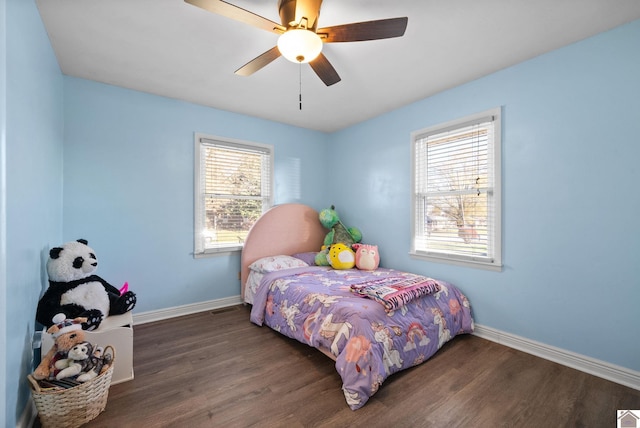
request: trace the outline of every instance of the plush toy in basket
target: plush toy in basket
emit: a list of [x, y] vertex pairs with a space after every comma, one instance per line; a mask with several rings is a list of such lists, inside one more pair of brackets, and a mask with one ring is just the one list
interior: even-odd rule
[[79, 427], [96, 418], [106, 408], [115, 359], [115, 349], [108, 345], [105, 349], [105, 354], [110, 355], [111, 362], [100, 375], [89, 381], [67, 388], [58, 386], [50, 387], [43, 386], [30, 375], [28, 376], [30, 383], [33, 397], [41, 424], [45, 428], [51, 427], [60, 428], [74, 428]]
[[79, 382], [85, 382], [95, 378], [100, 374], [104, 366], [111, 363], [110, 355], [103, 356], [103, 348], [98, 346], [94, 347], [91, 343], [85, 341], [78, 344], [71, 348], [67, 354], [67, 358], [60, 359], [55, 362], [55, 368], [59, 370], [56, 375], [57, 380], [68, 378], [73, 378]]
[[85, 382], [94, 378], [102, 372], [104, 367], [110, 365], [112, 354], [104, 355], [104, 349], [85, 341], [85, 334], [81, 327], [84, 318], [77, 318], [72, 320], [64, 318], [64, 314], [57, 314], [54, 318], [54, 324], [47, 330], [47, 334], [51, 334], [54, 339], [54, 345], [41, 359], [40, 363], [32, 375], [35, 380], [52, 379], [60, 380], [72, 377], [79, 382]]
[[62, 313], [56, 319], [55, 324], [47, 330], [55, 337], [55, 344], [44, 357], [34, 372], [28, 376], [34, 401], [43, 427], [59, 427], [74, 428], [83, 425], [96, 417], [105, 409], [115, 361], [115, 349], [110, 345], [103, 349], [92, 345], [84, 340], [84, 332], [81, 328], [82, 318], [71, 320], [65, 318]]
[[81, 343], [85, 341], [85, 335], [82, 329], [82, 323], [86, 321], [86, 318], [80, 317], [73, 319], [66, 319], [64, 314], [59, 314], [54, 317], [52, 326], [48, 328], [47, 334], [51, 334], [54, 339], [54, 344], [48, 352], [41, 357], [41, 362], [35, 370], [32, 377], [37, 380], [54, 378], [57, 374], [56, 370], [56, 361], [67, 358], [69, 350]]
[[132, 310], [137, 301], [136, 294], [128, 290], [128, 284], [118, 289], [94, 273], [98, 263], [94, 250], [87, 245], [88, 241], [80, 239], [51, 249], [47, 263], [47, 271], [49, 279], [49, 286], [39, 301], [36, 313], [36, 320], [41, 324], [47, 327], [51, 327], [53, 318], [57, 313], [62, 313], [68, 318], [85, 317], [82, 328], [86, 330], [95, 330], [106, 316], [111, 315], [120, 315]]

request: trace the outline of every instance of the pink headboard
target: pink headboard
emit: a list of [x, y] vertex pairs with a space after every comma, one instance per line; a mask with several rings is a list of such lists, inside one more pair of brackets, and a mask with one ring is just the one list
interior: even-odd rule
[[272, 208], [262, 215], [253, 226], [246, 237], [241, 257], [241, 297], [244, 301], [244, 290], [249, 271], [248, 266], [255, 261], [265, 256], [284, 255], [290, 255], [301, 252], [320, 251], [325, 236], [328, 231], [320, 223], [317, 211], [310, 207], [302, 204], [282, 204]]

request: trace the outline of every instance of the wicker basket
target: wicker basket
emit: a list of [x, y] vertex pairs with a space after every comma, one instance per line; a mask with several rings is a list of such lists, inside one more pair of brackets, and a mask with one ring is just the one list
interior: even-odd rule
[[28, 378], [31, 384], [32, 394], [38, 412], [41, 425], [46, 428], [73, 428], [78, 427], [96, 418], [106, 407], [109, 389], [114, 368], [115, 358], [115, 349], [110, 345], [105, 348], [104, 354], [112, 354], [112, 361], [106, 370], [92, 380], [68, 389], [58, 390], [42, 390], [38, 382], [29, 374]]

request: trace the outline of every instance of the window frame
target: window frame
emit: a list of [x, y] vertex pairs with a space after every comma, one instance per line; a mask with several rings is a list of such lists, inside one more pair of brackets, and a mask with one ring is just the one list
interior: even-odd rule
[[[411, 240], [409, 253], [411, 257], [427, 261], [452, 264], [462, 266], [498, 271], [502, 271], [502, 108], [498, 107], [412, 132], [411, 139]], [[429, 251], [425, 249], [418, 249], [416, 243], [418, 239], [418, 221], [426, 221], [426, 213], [418, 217], [418, 209], [416, 205], [419, 197], [418, 191], [417, 162], [417, 147], [420, 141], [430, 136], [484, 122], [492, 116], [494, 125], [492, 147], [488, 148], [493, 165], [493, 185], [487, 185], [491, 192], [490, 203], [493, 214], [493, 224], [488, 225], [488, 231], [487, 242], [491, 250], [486, 258], [455, 254], [450, 252], [442, 251]]]
[[200, 133], [194, 133], [194, 224], [193, 233], [194, 257], [199, 258], [220, 255], [228, 255], [242, 251], [244, 243], [240, 243], [232, 245], [224, 245], [214, 248], [206, 248], [205, 238], [201, 233], [206, 216], [204, 198], [204, 189], [202, 188], [204, 168], [201, 150], [204, 145], [213, 143], [231, 148], [254, 150], [258, 152], [264, 152], [268, 157], [269, 166], [267, 187], [268, 195], [263, 201], [262, 208], [262, 214], [272, 207], [274, 203], [274, 149], [273, 145], [252, 142]]

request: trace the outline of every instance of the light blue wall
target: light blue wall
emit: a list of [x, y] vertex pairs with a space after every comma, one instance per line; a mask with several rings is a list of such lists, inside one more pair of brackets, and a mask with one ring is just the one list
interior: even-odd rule
[[[6, 241], [6, 131], [6, 64], [7, 60], [6, 56], [6, 0], [0, 0], [0, 314], [3, 314], [2, 321], [6, 326], [7, 319], [6, 312], [7, 302]], [[0, 360], [0, 385], [4, 386], [0, 391], [0, 421], [6, 421], [6, 411], [7, 383], [7, 372], [9, 367], [6, 361], [6, 354], [8, 329], [0, 329], [0, 354], [2, 357]]]
[[22, 0], [7, 0], [6, 5], [6, 52], [2, 50], [6, 65], [6, 93], [2, 95], [6, 108], [6, 162], [2, 165], [6, 180], [6, 189], [3, 189], [6, 200], [6, 267], [6, 312], [3, 311], [7, 344], [0, 351], [6, 375], [3, 400], [5, 410], [1, 424], [11, 428], [21, 416], [29, 395], [26, 376], [32, 369], [31, 335], [35, 328], [35, 307], [47, 280], [44, 264], [49, 248], [60, 241], [62, 234], [63, 83], [62, 76], [34, 2]]
[[273, 145], [275, 152], [275, 203], [300, 202], [320, 208], [326, 199], [323, 180], [327, 134], [289, 126], [76, 78], [65, 77], [64, 217], [64, 242], [85, 237], [96, 252], [100, 263], [97, 274], [118, 287], [126, 281], [138, 297], [136, 313], [240, 295], [239, 255], [193, 259], [194, 132]]
[[[102, 261], [98, 273], [117, 286], [126, 280], [139, 295], [138, 313], [238, 295], [238, 256], [192, 258], [193, 131], [274, 145], [276, 154], [276, 203], [301, 202], [319, 209], [335, 203], [346, 224], [361, 227], [366, 241], [381, 244], [383, 264], [443, 278], [458, 284], [470, 297], [479, 323], [640, 371], [640, 355], [635, 338], [640, 337], [639, 228], [637, 220], [640, 200], [637, 196], [640, 120], [640, 53], [640, 21], [454, 89], [332, 135], [315, 132], [70, 77], [62, 78], [33, 0], [0, 0], [0, 45], [7, 43], [0, 64], [0, 150], [0, 165], [6, 184], [0, 203], [0, 226], [7, 235], [0, 238], [0, 308], [5, 308], [5, 331], [0, 335], [3, 390], [0, 397], [5, 426], [14, 426], [25, 408], [28, 392], [25, 377], [30, 371], [30, 335], [34, 328], [35, 305], [47, 280], [44, 264], [49, 247], [80, 237], [88, 238]], [[409, 132], [496, 106], [504, 107], [504, 272], [498, 273], [417, 261], [409, 258]], [[325, 173], [330, 153], [342, 153], [342, 157], [331, 156], [332, 167], [345, 173], [340, 176]]]
[[[355, 169], [359, 174], [345, 186], [333, 181], [331, 199], [348, 226], [361, 227], [366, 241], [379, 244], [382, 264], [437, 277], [456, 283], [468, 294], [478, 323], [635, 370], [640, 370], [640, 199], [638, 195], [640, 146], [640, 20], [421, 101], [332, 135], [329, 147], [344, 154], [334, 165], [337, 170]], [[503, 272], [498, 273], [410, 259], [410, 132], [498, 106], [503, 106]]]

